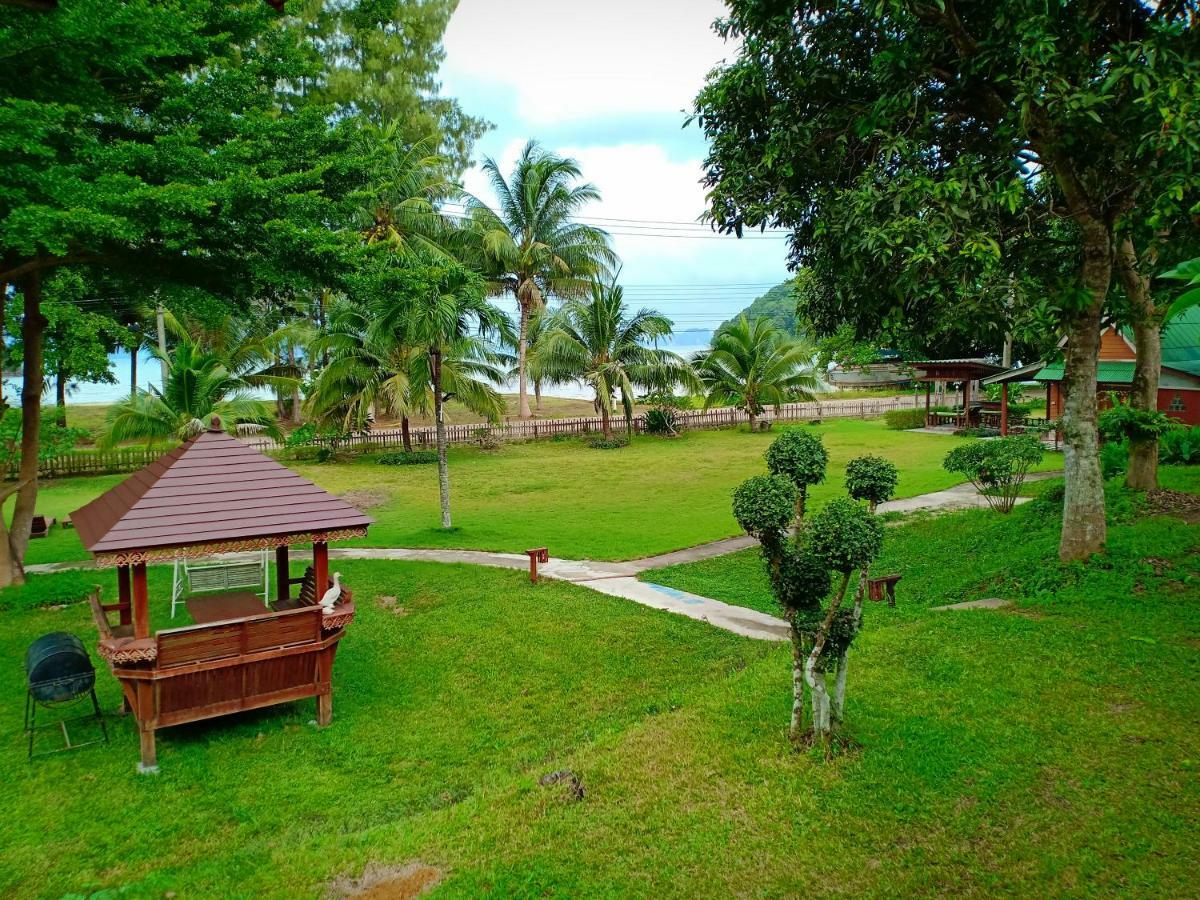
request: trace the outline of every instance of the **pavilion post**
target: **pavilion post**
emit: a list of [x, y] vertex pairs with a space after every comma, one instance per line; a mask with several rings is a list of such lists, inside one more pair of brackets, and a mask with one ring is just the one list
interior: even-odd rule
[[930, 427], [932, 423], [930, 422], [931, 408], [931, 396], [933, 381], [926, 381], [925, 404], [925, 423], [926, 427]]
[[285, 602], [290, 599], [290, 582], [289, 549], [287, 545], [283, 544], [275, 548], [276, 582], [276, 596], [278, 601]]
[[970, 428], [970, 378], [963, 380], [963, 428]]
[[119, 610], [119, 621], [121, 625], [126, 626], [132, 624], [132, 593], [129, 565], [122, 565], [117, 568]]
[[1046, 386], [1046, 407], [1045, 418], [1048, 420], [1054, 418], [1051, 411], [1051, 393], [1052, 383], [1048, 382]]
[[323, 597], [329, 586], [328, 567], [328, 544], [323, 541], [313, 541], [313, 558], [315, 581], [315, 596], [318, 601]]
[[1006, 382], [1002, 384], [1000, 403], [1000, 428], [1001, 436], [1008, 436], [1008, 406], [1009, 384]]
[[132, 606], [134, 633], [135, 639], [144, 639], [150, 636], [146, 563], [138, 563], [132, 566]]

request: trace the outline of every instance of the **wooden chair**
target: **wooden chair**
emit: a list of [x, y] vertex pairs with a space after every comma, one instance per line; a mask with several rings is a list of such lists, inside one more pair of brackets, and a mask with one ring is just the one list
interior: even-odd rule
[[315, 605], [317, 601], [316, 595], [315, 572], [314, 567], [310, 566], [305, 569], [298, 596], [285, 601], [281, 600], [273, 602], [270, 606], [272, 610], [277, 612]]
[[99, 590], [94, 590], [87, 597], [94, 621], [99, 632], [101, 640], [109, 640], [132, 637], [133, 631], [133, 624], [112, 626], [107, 615], [108, 610], [120, 608], [116, 606], [107, 606], [102, 603]]
[[33, 515], [30, 538], [42, 538], [48, 536], [50, 530], [56, 523], [56, 519], [42, 515]]

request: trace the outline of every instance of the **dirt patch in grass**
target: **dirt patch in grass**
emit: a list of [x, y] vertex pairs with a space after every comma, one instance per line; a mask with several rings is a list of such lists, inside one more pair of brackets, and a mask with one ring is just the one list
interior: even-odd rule
[[356, 879], [341, 878], [330, 884], [330, 896], [340, 898], [366, 898], [370, 900], [408, 900], [419, 896], [433, 889], [444, 877], [443, 870], [417, 861], [398, 866], [384, 866], [368, 865], [362, 876]]
[[1146, 509], [1150, 514], [1168, 515], [1180, 519], [1189, 524], [1200, 523], [1200, 496], [1182, 492], [1164, 489], [1146, 492]]
[[390, 499], [388, 495], [379, 491], [363, 490], [352, 490], [339, 495], [341, 499], [360, 510], [365, 510], [383, 505]]
[[396, 615], [401, 616], [407, 615], [407, 610], [403, 605], [399, 604], [398, 600], [395, 596], [383, 595], [376, 595], [376, 602], [381, 608], [389, 611]]

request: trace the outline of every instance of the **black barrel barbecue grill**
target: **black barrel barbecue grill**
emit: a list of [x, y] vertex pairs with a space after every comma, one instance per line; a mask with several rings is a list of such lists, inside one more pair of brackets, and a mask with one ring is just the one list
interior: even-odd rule
[[36, 717], [38, 707], [49, 708], [64, 707], [90, 698], [93, 712], [75, 719], [94, 718], [99, 724], [103, 737], [72, 745], [67, 726], [67, 718], [40, 727], [52, 727], [56, 723], [62, 731], [66, 750], [108, 741], [107, 731], [95, 692], [95, 669], [80, 639], [74, 635], [66, 632], [53, 632], [38, 638], [27, 650], [25, 661], [27, 688], [25, 727], [29, 737], [28, 757], [33, 758], [34, 740], [37, 728]]

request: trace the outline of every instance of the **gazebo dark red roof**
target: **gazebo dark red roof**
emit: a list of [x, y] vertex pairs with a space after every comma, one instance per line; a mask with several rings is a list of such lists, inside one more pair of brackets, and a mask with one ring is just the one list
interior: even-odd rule
[[[83, 543], [101, 565], [117, 566], [118, 602], [104, 605], [98, 589], [89, 599], [100, 636], [99, 651], [111, 667], [139, 724], [142, 770], [157, 768], [155, 731], [168, 726], [315, 696], [318, 725], [328, 725], [332, 714], [332, 666], [337, 647], [355, 612], [350, 592], [335, 574], [333, 590], [328, 587], [328, 541], [365, 535], [371, 518], [222, 430], [215, 416], [211, 427], [72, 514], [71, 519]], [[151, 632], [147, 564], [246, 550], [275, 550], [275, 601], [243, 590], [189, 599], [186, 606], [195, 624]], [[312, 564], [301, 579], [290, 577], [289, 546], [312, 543]], [[238, 564], [218, 561], [198, 567], [212, 573]], [[119, 613], [119, 623], [111, 624], [108, 613]]]
[[372, 519], [341, 499], [330, 494], [298, 474], [223, 431], [210, 429], [196, 436], [72, 514], [71, 519], [85, 548], [95, 555], [101, 564], [161, 560], [233, 550], [267, 548], [284, 544], [361, 536]]

